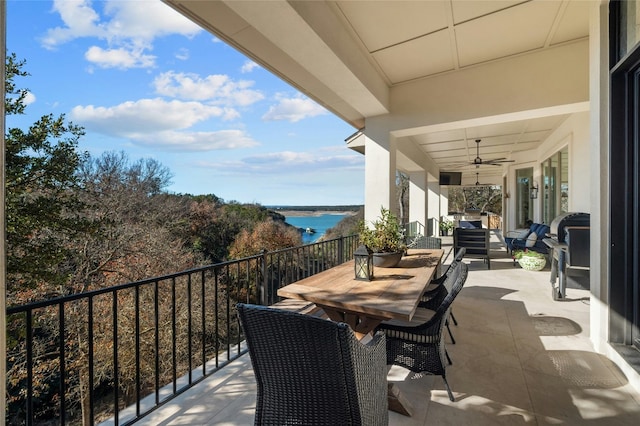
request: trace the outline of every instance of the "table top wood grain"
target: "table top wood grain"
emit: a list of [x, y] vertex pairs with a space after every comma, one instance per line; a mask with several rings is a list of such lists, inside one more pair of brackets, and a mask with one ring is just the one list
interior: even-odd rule
[[371, 282], [355, 280], [354, 262], [351, 261], [278, 289], [278, 296], [282, 297], [306, 300], [320, 306], [333, 310], [381, 320], [390, 319], [411, 320], [417, 308], [420, 298], [426, 287], [433, 277], [443, 255], [443, 249], [410, 249], [397, 266], [392, 268], [384, 268], [374, 267], [374, 278]]

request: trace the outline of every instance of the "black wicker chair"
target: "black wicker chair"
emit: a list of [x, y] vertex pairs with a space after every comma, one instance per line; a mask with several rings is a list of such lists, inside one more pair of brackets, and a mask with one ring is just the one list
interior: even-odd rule
[[256, 305], [237, 304], [238, 313], [248, 346], [257, 385], [255, 425], [388, 425], [387, 372], [385, 357], [385, 335], [378, 332], [368, 344], [361, 344], [347, 325], [298, 313]]
[[[449, 283], [449, 289], [444, 284], [449, 272], [453, 270], [459, 262], [461, 262], [466, 252], [466, 248], [462, 247], [458, 251], [455, 256], [454, 259], [445, 272], [439, 278], [432, 280], [423, 295], [419, 306], [422, 307], [433, 310], [437, 309], [438, 305], [442, 302], [451, 289], [452, 282]], [[452, 343], [453, 344], [457, 343], [451, 331], [449, 323], [449, 319], [448, 317], [445, 324]], [[451, 309], [449, 316], [457, 327], [458, 323], [453, 313], [453, 309]]]
[[466, 253], [466, 248], [463, 247], [458, 249], [452, 262], [445, 271], [444, 273], [437, 278], [432, 280], [426, 288], [422, 298], [422, 302], [427, 302], [435, 296], [445, 288], [442, 285], [445, 281], [449, 272], [454, 269], [457, 263], [461, 262], [464, 257]]
[[387, 339], [387, 363], [401, 366], [417, 373], [427, 373], [442, 376], [450, 401], [456, 401], [446, 379], [446, 365], [452, 363], [446, 352], [443, 335], [446, 320], [450, 313], [451, 305], [462, 288], [467, 278], [468, 266], [460, 261], [448, 275], [447, 280], [452, 282], [451, 290], [435, 311], [419, 307], [412, 322], [390, 321], [381, 323], [377, 330], [385, 332]]

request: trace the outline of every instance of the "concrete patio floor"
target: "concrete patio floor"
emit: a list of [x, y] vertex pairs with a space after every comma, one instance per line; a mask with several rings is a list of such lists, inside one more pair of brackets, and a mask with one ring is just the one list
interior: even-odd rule
[[[447, 369], [447, 378], [456, 398], [455, 402], [449, 401], [440, 376], [417, 376], [397, 367], [391, 369], [388, 380], [395, 381], [413, 405], [414, 413], [411, 418], [390, 411], [389, 425], [640, 425], [640, 397], [613, 362], [593, 350], [589, 337], [589, 291], [569, 288], [565, 301], [553, 301], [548, 268], [538, 272], [530, 272], [514, 266], [497, 234], [492, 237], [491, 271], [480, 259], [464, 259], [471, 269], [465, 286], [455, 302], [453, 311], [459, 326], [451, 325], [456, 344], [448, 344], [447, 348], [454, 364]], [[136, 424], [144, 425], [253, 425], [256, 388], [249, 357], [245, 355]]]

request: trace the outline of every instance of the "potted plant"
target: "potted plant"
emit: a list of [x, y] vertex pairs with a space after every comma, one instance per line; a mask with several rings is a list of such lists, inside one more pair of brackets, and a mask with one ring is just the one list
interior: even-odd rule
[[526, 250], [517, 250], [513, 252], [513, 257], [520, 265], [523, 269], [531, 271], [540, 271], [545, 267], [546, 263], [546, 257], [545, 255], [532, 250], [524, 249]]
[[359, 232], [360, 242], [373, 251], [373, 257], [374, 266], [383, 267], [391, 267], [396, 265], [400, 260], [406, 248], [404, 240], [404, 231], [395, 215], [389, 210], [382, 207], [380, 217], [371, 223], [372, 227], [367, 226], [365, 221], [359, 222]]
[[449, 220], [445, 219], [444, 219], [440, 221], [439, 226], [441, 234], [441, 236], [447, 236], [449, 233], [453, 228], [453, 222]]

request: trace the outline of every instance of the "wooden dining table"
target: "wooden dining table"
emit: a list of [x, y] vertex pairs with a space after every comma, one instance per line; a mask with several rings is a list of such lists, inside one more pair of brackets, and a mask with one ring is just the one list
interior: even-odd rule
[[[440, 266], [443, 250], [439, 249], [409, 249], [398, 265], [391, 268], [374, 267], [374, 277], [372, 281], [355, 280], [354, 261], [346, 262], [338, 266], [280, 288], [277, 293], [280, 297], [296, 299], [312, 302], [323, 310], [330, 320], [347, 323], [359, 339], [365, 339], [382, 321], [395, 319], [409, 322], [413, 318], [425, 289]], [[393, 385], [389, 385], [389, 409], [411, 416], [412, 407]]]
[[442, 249], [410, 249], [397, 266], [390, 268], [374, 267], [374, 277], [372, 281], [355, 280], [354, 261], [346, 262], [338, 266], [280, 288], [276, 294], [281, 297], [305, 300], [313, 303], [322, 308], [331, 320], [347, 323], [360, 339], [373, 331], [381, 321], [393, 319], [408, 321], [412, 319], [424, 290], [433, 277], [440, 263], [443, 253]]

